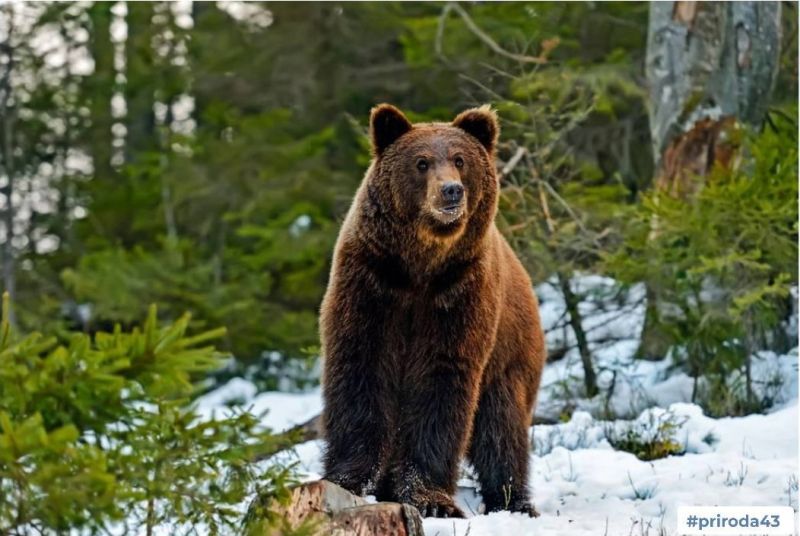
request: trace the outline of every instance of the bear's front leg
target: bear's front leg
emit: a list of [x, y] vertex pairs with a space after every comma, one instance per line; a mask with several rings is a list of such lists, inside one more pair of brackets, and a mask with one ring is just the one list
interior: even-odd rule
[[327, 447], [323, 457], [324, 477], [358, 495], [370, 494], [380, 478], [389, 453], [393, 434], [391, 423], [388, 377], [390, 365], [385, 362], [381, 335], [384, 330], [386, 304], [381, 302], [381, 298], [360, 288], [356, 291], [357, 282], [346, 279], [333, 284], [326, 299], [321, 316], [321, 330], [324, 354], [323, 392], [324, 404], [322, 415], [323, 429]]
[[492, 344], [494, 321], [492, 317], [476, 318], [474, 309], [465, 305], [461, 308], [453, 307], [438, 311], [430, 318], [425, 318], [428, 330], [420, 327], [420, 334], [436, 334], [435, 339], [427, 342], [425, 350], [414, 356], [404, 379], [400, 420], [401, 447], [394, 459], [395, 491], [396, 499], [416, 506], [424, 516], [443, 517], [464, 517], [463, 513], [456, 505], [453, 498], [458, 477], [459, 464], [467, 445], [477, 404], [480, 379]]
[[472, 417], [476, 402], [477, 374], [461, 356], [443, 355], [434, 356], [423, 374], [409, 377], [402, 408], [403, 418], [400, 433], [404, 435], [402, 454], [398, 458], [395, 481], [397, 500], [416, 506], [425, 517], [464, 517], [463, 513], [455, 504], [453, 497], [458, 476], [459, 462], [470, 433]]

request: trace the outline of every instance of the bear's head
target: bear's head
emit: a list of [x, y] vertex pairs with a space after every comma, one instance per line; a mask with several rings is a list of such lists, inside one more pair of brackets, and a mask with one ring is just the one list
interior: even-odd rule
[[462, 234], [468, 228], [480, 225], [485, 228], [493, 218], [496, 210], [498, 186], [495, 171], [494, 154], [499, 132], [497, 115], [487, 106], [465, 110], [450, 123], [411, 123], [400, 110], [390, 104], [382, 104], [372, 109], [370, 121], [370, 135], [375, 158], [369, 179], [381, 195], [383, 204], [389, 204], [396, 219], [429, 238], [451, 238]]

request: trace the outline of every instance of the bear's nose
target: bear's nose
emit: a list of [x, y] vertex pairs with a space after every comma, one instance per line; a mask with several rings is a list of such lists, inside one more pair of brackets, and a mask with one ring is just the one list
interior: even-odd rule
[[441, 190], [442, 196], [445, 202], [452, 203], [456, 203], [460, 202], [463, 196], [463, 187], [460, 183], [456, 182], [447, 182], [442, 186]]

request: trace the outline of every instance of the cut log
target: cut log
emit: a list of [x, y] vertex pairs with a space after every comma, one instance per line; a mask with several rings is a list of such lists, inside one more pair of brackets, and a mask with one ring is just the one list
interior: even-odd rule
[[368, 504], [364, 499], [353, 494], [341, 487], [326, 480], [321, 480], [296, 486], [292, 491], [292, 496], [288, 505], [275, 508], [276, 513], [282, 515], [292, 528], [296, 528], [302, 523], [310, 518], [319, 518], [323, 523], [332, 515], [349, 508]]
[[[292, 489], [291, 499], [287, 505], [277, 505], [269, 510], [282, 517], [288, 529], [296, 529], [307, 524], [312, 527], [315, 535], [356, 536], [424, 536], [421, 517], [417, 509], [410, 505], [388, 502], [369, 504], [362, 498], [355, 495], [337, 485], [325, 480], [302, 484]], [[277, 536], [281, 533], [274, 531], [268, 532], [269, 536]]]
[[397, 503], [384, 502], [345, 509], [332, 517], [329, 531], [324, 530], [320, 533], [343, 536], [424, 536], [422, 521], [419, 511], [411, 505]]

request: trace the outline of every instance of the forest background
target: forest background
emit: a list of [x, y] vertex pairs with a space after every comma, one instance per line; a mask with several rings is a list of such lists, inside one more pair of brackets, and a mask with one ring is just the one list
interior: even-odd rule
[[[232, 377], [243, 376], [263, 389], [299, 390], [319, 383], [317, 316], [339, 224], [370, 160], [366, 128], [371, 106], [390, 101], [416, 121], [448, 121], [464, 108], [488, 102], [498, 110], [503, 129], [497, 163], [503, 192], [498, 222], [537, 283], [551, 282], [568, 307], [559, 328], [575, 334], [548, 350], [554, 362], [576, 346], [584, 368], [582, 396], [604, 396], [578, 305], [601, 298], [571, 282], [581, 273], [610, 276], [620, 300], [637, 284], [646, 286], [647, 315], [638, 358], [659, 359], [668, 354], [696, 380], [692, 398], [711, 415], [742, 415], [768, 408], [770, 399], [750, 383], [750, 358], [757, 349], [784, 352], [792, 346], [797, 282], [797, 3], [774, 3], [760, 15], [766, 23], [744, 43], [727, 34], [716, 54], [739, 65], [729, 74], [718, 63], [703, 75], [703, 58], [687, 53], [686, 65], [663, 61], [671, 44], [659, 28], [685, 27], [702, 42], [709, 27], [734, 28], [748, 17], [720, 3], [674, 3], [666, 15], [647, 3], [361, 3], [47, 2], [0, 4], [0, 286], [8, 295], [0, 357], [1, 487], [8, 486], [5, 521], [75, 527], [124, 512], [122, 496], [139, 505], [143, 497], [168, 496], [118, 472], [129, 460], [86, 439], [88, 432], [130, 442], [143, 433], [135, 397], [161, 408], [150, 430], [158, 438], [160, 418], [186, 418], [182, 404]], [[66, 456], [78, 456], [65, 480], [93, 474], [87, 494], [105, 496], [87, 511], [80, 492], [50, 513], [25, 494], [51, 480]], [[174, 440], [204, 457], [235, 434], [255, 434], [264, 449], [280, 440], [239, 415], [205, 446], [174, 432]], [[16, 451], [7, 445], [33, 431], [56, 438]], [[712, 91], [733, 81], [740, 90], [732, 106]], [[106, 427], [120, 421], [131, 424], [123, 439]], [[663, 102], [663, 87], [672, 83], [677, 105]], [[154, 460], [169, 447], [163, 438], [154, 441]], [[242, 472], [242, 490], [254, 477]], [[32, 466], [25, 452], [42, 456]], [[158, 510], [143, 509], [145, 523]], [[226, 517], [214, 510], [205, 521]]]

